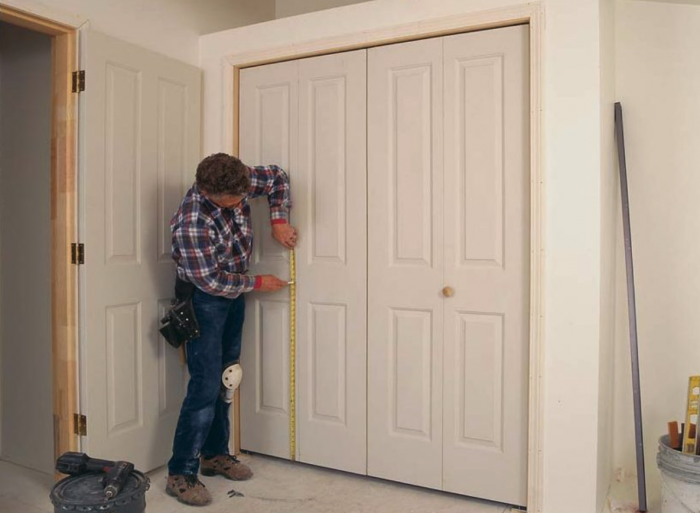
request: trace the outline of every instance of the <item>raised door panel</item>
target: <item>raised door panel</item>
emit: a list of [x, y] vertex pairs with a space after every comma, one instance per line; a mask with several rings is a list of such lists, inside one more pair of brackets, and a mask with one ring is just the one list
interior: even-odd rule
[[144, 391], [141, 376], [143, 363], [142, 358], [143, 347], [141, 306], [139, 302], [117, 306], [111, 306], [106, 309], [106, 317], [107, 331], [106, 335], [107, 355], [106, 361], [108, 432], [113, 434], [143, 425]]
[[[348, 374], [347, 370], [347, 309], [346, 305], [309, 303], [309, 315], [308, 337], [304, 344], [308, 346], [307, 369], [304, 369], [309, 376], [305, 379], [309, 382], [302, 392], [306, 392], [306, 397], [302, 401], [309, 412], [309, 420], [335, 424], [347, 427]], [[312, 459], [309, 454], [313, 452], [314, 443], [307, 449], [306, 444], [302, 442], [300, 453], [304, 454], [304, 461]], [[313, 441], [307, 428], [300, 427], [301, 438]], [[299, 423], [304, 423], [307, 419], [303, 417]]]
[[514, 504], [525, 505], [527, 484], [527, 425], [529, 313], [529, 131], [528, 27], [518, 26], [508, 28], [448, 37], [444, 40], [445, 92], [445, 180], [444, 184], [445, 284], [455, 289], [455, 296], [445, 299], [444, 314], [445, 331], [443, 487], [448, 491]]
[[289, 376], [288, 372], [289, 354], [288, 350], [289, 332], [289, 313], [288, 302], [261, 299], [255, 303], [256, 307], [253, 313], [253, 322], [257, 321], [254, 351], [254, 356], [257, 362], [257, 366], [253, 372], [256, 377], [255, 384], [257, 391], [255, 398], [255, 409], [256, 413], [287, 416], [289, 412]]
[[141, 142], [142, 92], [141, 75], [138, 70], [114, 63], [107, 63], [105, 71], [106, 83], [105, 169], [107, 182], [105, 187], [107, 259], [109, 263], [138, 263], [141, 258], [140, 218], [141, 214]]
[[451, 364], [460, 381], [456, 384], [460, 395], [456, 398], [457, 410], [456, 415], [458, 426], [456, 441], [463, 446], [478, 446], [499, 452], [503, 450], [503, 372], [503, 349], [504, 335], [502, 315], [464, 313], [457, 314], [457, 357]]
[[156, 327], [165, 303], [173, 294], [174, 266], [169, 258], [168, 223], [187, 185], [192, 182], [199, 157], [200, 70], [96, 32], [86, 32], [86, 69], [92, 85], [81, 97], [84, 120], [81, 126], [85, 158], [80, 170], [80, 237], [87, 247], [86, 264], [80, 268], [80, 305], [81, 407], [90, 425], [82, 449], [107, 459], [128, 459], [145, 472], [164, 465], [170, 457], [173, 437], [184, 386], [185, 373], [177, 352], [163, 344]]
[[392, 423], [390, 432], [394, 435], [403, 435], [420, 439], [430, 440], [432, 434], [432, 378], [433, 372], [432, 350], [433, 312], [429, 310], [392, 309], [392, 319], [390, 336], [389, 371], [390, 405], [392, 409], [390, 416]]
[[[289, 417], [289, 289], [272, 294], [252, 293], [246, 295], [246, 312], [241, 359], [244, 376], [241, 386], [241, 449], [286, 458], [290, 457]], [[298, 109], [298, 62], [288, 62], [241, 70], [240, 77], [240, 159], [250, 166], [275, 164], [286, 170], [294, 183], [297, 157]], [[284, 279], [289, 276], [289, 252], [272, 239], [269, 218], [269, 209], [265, 197], [251, 201], [255, 241], [250, 269], [251, 274], [274, 274]]]
[[158, 110], [157, 115], [158, 130], [157, 149], [158, 175], [158, 256], [161, 261], [171, 263], [171, 241], [170, 220], [177, 210], [187, 188], [194, 182], [194, 170], [190, 164], [200, 156], [192, 155], [187, 141], [191, 135], [187, 129], [190, 124], [198, 121], [191, 119], [192, 114], [187, 106], [191, 92], [188, 84], [161, 77], [157, 83]]
[[[249, 165], [266, 165], [275, 164], [290, 172], [290, 162], [296, 153], [296, 143], [297, 125], [296, 114], [298, 101], [296, 81], [257, 86], [253, 94], [252, 105], [242, 105], [242, 120], [250, 107], [254, 108], [255, 126], [245, 128], [254, 130], [252, 134], [241, 137], [241, 158]], [[254, 248], [253, 263], [260, 267], [282, 265], [287, 261], [287, 251], [272, 238], [266, 197], [251, 201], [254, 224], [254, 230], [257, 235], [257, 243]], [[248, 76], [256, 71], [244, 72], [242, 80], [247, 85]], [[248, 146], [248, 139], [252, 137], [254, 141], [253, 152]], [[259, 73], [266, 74], [271, 69], [260, 69]], [[271, 65], [273, 73], [276, 67]]]
[[362, 474], [366, 473], [366, 304], [367, 288], [366, 131], [366, 50], [299, 60], [299, 169], [294, 182], [295, 223], [301, 232], [297, 253], [298, 455], [300, 461]]
[[434, 39], [369, 49], [368, 82], [368, 238], [369, 242], [368, 267], [368, 471], [370, 475], [433, 488], [441, 488], [442, 458], [442, 302], [440, 294], [442, 283], [442, 40]]

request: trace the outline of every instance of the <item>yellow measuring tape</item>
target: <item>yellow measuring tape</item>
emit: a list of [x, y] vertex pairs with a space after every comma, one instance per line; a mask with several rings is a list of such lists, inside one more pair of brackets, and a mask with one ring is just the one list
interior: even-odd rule
[[290, 407], [289, 425], [290, 433], [290, 460], [296, 461], [296, 269], [295, 252], [291, 249], [290, 254], [290, 327], [289, 369], [290, 383], [289, 389], [290, 391], [289, 403]]
[[696, 417], [700, 414], [700, 383], [700, 376], [691, 376], [689, 379], [686, 416], [685, 428], [684, 435], [682, 452], [692, 454], [696, 454], [697, 429], [695, 437], [691, 437], [691, 432], [690, 428], [691, 424], [697, 425], [700, 419]]

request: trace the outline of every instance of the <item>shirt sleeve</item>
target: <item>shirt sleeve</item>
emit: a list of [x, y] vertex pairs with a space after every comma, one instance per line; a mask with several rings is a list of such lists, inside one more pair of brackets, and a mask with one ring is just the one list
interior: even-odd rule
[[184, 272], [186, 279], [205, 292], [211, 295], [234, 298], [245, 292], [249, 292], [258, 287], [260, 280], [253, 276], [223, 271], [219, 268], [213, 240], [213, 229], [203, 220], [199, 219], [179, 226], [173, 232], [174, 241], [179, 249], [178, 267]]
[[248, 197], [254, 198], [261, 196], [267, 196], [270, 209], [270, 219], [272, 224], [287, 223], [289, 211], [291, 207], [290, 188], [289, 179], [287, 173], [281, 168], [275, 165], [269, 166], [257, 166], [249, 168], [251, 183], [251, 189]]

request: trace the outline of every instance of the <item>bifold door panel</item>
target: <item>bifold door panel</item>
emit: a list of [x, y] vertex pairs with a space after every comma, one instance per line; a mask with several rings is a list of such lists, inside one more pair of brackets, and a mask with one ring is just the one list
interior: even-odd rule
[[442, 119], [442, 39], [431, 39], [369, 49], [368, 96], [368, 177], [369, 217], [368, 412], [368, 471], [370, 475], [433, 488], [441, 489], [443, 300], [440, 294], [443, 272], [442, 209], [443, 204]]
[[[291, 175], [293, 203], [292, 222], [301, 231], [297, 251], [297, 460], [358, 473], [366, 473], [366, 222], [366, 50], [241, 70], [240, 158], [249, 165], [279, 164]], [[252, 293], [247, 296], [247, 319], [242, 360], [246, 375], [242, 388], [241, 441], [243, 449], [289, 458], [289, 290], [273, 294]], [[267, 206], [264, 198], [254, 206], [256, 247], [251, 273], [272, 273], [284, 278], [289, 274], [288, 251], [271, 239]]]
[[298, 206], [294, 210], [294, 221], [301, 231], [299, 245], [296, 252], [297, 278], [298, 411], [297, 420], [299, 461], [362, 474], [366, 473], [366, 362], [367, 294], [366, 121], [366, 50], [299, 60], [299, 158], [293, 193]]
[[529, 126], [529, 76], [528, 27], [519, 26], [444, 38], [445, 102], [444, 260], [444, 285], [454, 289], [454, 296], [444, 299], [443, 440], [443, 488], [447, 491], [524, 505], [527, 493], [527, 437], [530, 237]]
[[[289, 290], [284, 289], [275, 293], [251, 293], [246, 296], [246, 320], [244, 327], [241, 361], [245, 376], [241, 386], [241, 441], [243, 449], [288, 459], [290, 452], [289, 419]], [[289, 173], [294, 188], [296, 181], [298, 142], [298, 62], [289, 62], [242, 70], [240, 78], [240, 158], [248, 165], [279, 165]], [[289, 251], [272, 239], [268, 204], [265, 198], [259, 198], [251, 202], [255, 239], [251, 264], [251, 274], [273, 274], [283, 279], [289, 278]]]
[[[279, 164], [291, 174], [293, 205], [292, 221], [300, 230], [297, 258], [297, 459], [304, 462], [512, 504], [526, 504], [530, 235], [528, 27], [514, 27], [410, 42], [245, 69], [240, 76], [240, 157], [248, 164]], [[274, 294], [249, 294], [244, 346], [241, 425], [242, 449], [289, 458], [289, 302], [287, 290]], [[252, 272], [289, 276], [288, 252], [271, 240], [265, 201], [255, 206], [256, 246]]]
[[199, 157], [200, 103], [201, 74], [198, 69], [90, 30], [85, 34], [87, 85], [82, 97], [84, 155], [80, 183], [81, 241], [85, 243], [85, 265], [81, 267], [81, 405], [87, 417], [87, 432], [82, 449], [99, 458], [132, 461], [142, 472], [163, 466], [170, 457], [173, 435], [185, 389], [185, 371], [178, 354], [158, 335], [157, 322], [173, 296], [174, 268], [170, 256], [170, 220], [187, 188], [192, 184]]

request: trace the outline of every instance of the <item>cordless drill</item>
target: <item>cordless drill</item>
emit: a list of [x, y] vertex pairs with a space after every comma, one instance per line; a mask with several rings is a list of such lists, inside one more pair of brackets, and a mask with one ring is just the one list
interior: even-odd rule
[[59, 457], [56, 463], [56, 471], [60, 473], [72, 476], [76, 476], [88, 473], [104, 473], [103, 483], [105, 498], [111, 499], [117, 496], [126, 483], [129, 476], [134, 470], [134, 464], [123, 461], [114, 461], [95, 459], [90, 457], [84, 453], [68, 452]]

